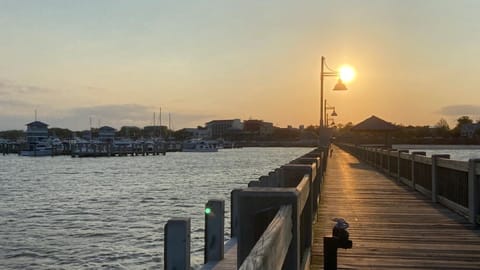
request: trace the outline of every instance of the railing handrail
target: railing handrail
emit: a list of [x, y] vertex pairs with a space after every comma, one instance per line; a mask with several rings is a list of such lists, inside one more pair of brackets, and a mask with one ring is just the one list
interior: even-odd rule
[[274, 218], [251, 251], [248, 257], [245, 259], [240, 268], [241, 270], [264, 269], [280, 269], [282, 266], [292, 239], [293, 238], [292, 231], [293, 224], [292, 217], [292, 205], [286, 205], [281, 207]]
[[303, 212], [303, 210], [310, 196], [310, 191], [311, 193], [309, 182], [310, 182], [309, 175], [304, 175], [304, 176], [300, 182], [297, 186], [296, 189], [299, 193], [299, 212]]

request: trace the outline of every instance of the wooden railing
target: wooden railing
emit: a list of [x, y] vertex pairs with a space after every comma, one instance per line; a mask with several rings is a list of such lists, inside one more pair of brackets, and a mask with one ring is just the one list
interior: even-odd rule
[[[244, 261], [240, 268], [241, 270], [252, 269], [281, 269], [287, 254], [289, 246], [293, 237], [292, 233], [293, 225], [291, 215], [292, 217], [292, 205], [282, 206], [259, 240], [257, 242], [251, 251], [249, 255]], [[271, 255], [275, 253], [275, 257]]]
[[[261, 177], [256, 181], [251, 181], [246, 188], [233, 190], [231, 194], [231, 240], [236, 246], [236, 255], [234, 268], [239, 269], [309, 269], [313, 236], [312, 225], [315, 221], [321, 192], [321, 186], [327, 162], [328, 148], [318, 148], [313, 151]], [[219, 202], [214, 203], [209, 201], [207, 205], [218, 205], [215, 211], [220, 214], [206, 216], [205, 243], [205, 262], [209, 266], [203, 269], [210, 269], [213, 260], [220, 263], [224, 259], [223, 236], [223, 224], [223, 204]], [[176, 246], [165, 242], [165, 246], [172, 246], [172, 250], [165, 249], [165, 269], [189, 269], [185, 262], [189, 260], [189, 254], [179, 255], [179, 252], [189, 251], [189, 242], [187, 248], [183, 243], [191, 238], [187, 236], [175, 237], [166, 235], [164, 239], [184, 239]], [[166, 228], [166, 231], [186, 232], [185, 228], [189, 228], [189, 219], [184, 219], [182, 224], [178, 225], [179, 220], [171, 221], [172, 225], [179, 226], [177, 230]]]
[[416, 152], [408, 153], [408, 150], [403, 150], [389, 149], [374, 147], [358, 146], [346, 144], [337, 145], [358, 158], [365, 161], [379, 170], [431, 198], [433, 202], [437, 202], [453, 210], [466, 217], [473, 224], [480, 224], [480, 159], [471, 159], [468, 161], [462, 161], [450, 160], [448, 154], [426, 157], [424, 152]]

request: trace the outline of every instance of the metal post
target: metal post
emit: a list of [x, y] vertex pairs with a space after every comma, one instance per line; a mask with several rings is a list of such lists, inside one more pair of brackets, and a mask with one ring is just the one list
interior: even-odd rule
[[324, 253], [324, 269], [327, 270], [336, 270], [337, 268], [337, 248], [336, 244], [337, 240], [332, 237], [324, 237], [323, 239]]
[[323, 55], [321, 58], [321, 63], [320, 82], [320, 117], [319, 130], [319, 134], [320, 132], [320, 131], [323, 126], [323, 89], [324, 71], [324, 66], [325, 58]]
[[224, 200], [209, 200], [205, 207], [205, 225], [204, 258], [204, 263], [211, 261], [218, 261], [223, 259], [224, 255], [224, 210], [225, 206], [224, 204]]
[[325, 126], [327, 129], [329, 125], [327, 111], [327, 101], [325, 98], [324, 103], [324, 112], [323, 110], [325, 122]]

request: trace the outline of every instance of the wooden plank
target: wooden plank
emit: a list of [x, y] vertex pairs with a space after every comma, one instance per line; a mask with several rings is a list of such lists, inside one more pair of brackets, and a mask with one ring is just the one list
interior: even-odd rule
[[439, 158], [437, 164], [440, 167], [442, 167], [451, 169], [459, 171], [468, 172], [468, 162], [464, 161], [453, 160], [441, 158]]
[[311, 269], [323, 269], [323, 237], [331, 235], [334, 223], [330, 220], [335, 217], [345, 218], [350, 224], [349, 233], [354, 245], [352, 249], [338, 251], [338, 269], [480, 269], [480, 230], [475, 228], [463, 217], [440, 205], [432, 203], [429, 198], [385, 176], [339, 148], [334, 149], [335, 154], [329, 161], [316, 223], [314, 227], [314, 242], [312, 249]]
[[201, 269], [204, 270], [232, 270], [237, 269], [237, 262], [236, 258], [237, 252], [237, 239], [235, 238], [231, 238], [225, 245], [225, 252], [224, 259], [219, 261], [214, 261], [203, 265]]
[[414, 155], [414, 161], [417, 162], [425, 164], [430, 165], [432, 164], [431, 157], [428, 157], [420, 155]]

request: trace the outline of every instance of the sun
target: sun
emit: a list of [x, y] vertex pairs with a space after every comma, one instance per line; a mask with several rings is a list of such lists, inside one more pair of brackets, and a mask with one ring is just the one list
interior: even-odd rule
[[347, 83], [353, 80], [355, 76], [355, 71], [351, 66], [345, 65], [340, 68], [339, 71], [340, 78], [342, 81]]

